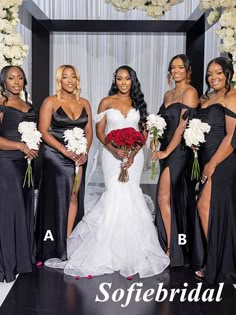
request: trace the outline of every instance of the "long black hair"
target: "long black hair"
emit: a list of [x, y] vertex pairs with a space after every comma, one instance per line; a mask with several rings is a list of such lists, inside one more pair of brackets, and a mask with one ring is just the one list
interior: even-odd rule
[[111, 96], [112, 95], [117, 94], [118, 90], [118, 88], [116, 82], [116, 78], [118, 71], [122, 69], [126, 70], [129, 74], [132, 83], [130, 92], [130, 96], [132, 101], [132, 106], [138, 110], [139, 110], [140, 114], [139, 128], [140, 130], [144, 130], [144, 126], [146, 122], [146, 118], [148, 114], [147, 109], [147, 105], [144, 99], [144, 95], [141, 90], [141, 86], [136, 74], [136, 72], [130, 67], [126, 65], [123, 65], [116, 69], [114, 75], [112, 84], [108, 94]]
[[221, 66], [222, 68], [222, 70], [226, 78], [225, 87], [226, 91], [225, 94], [226, 94], [230, 91], [232, 78], [233, 78], [234, 72], [233, 66], [231, 61], [228, 59], [224, 57], [218, 57], [213, 59], [208, 63], [206, 71], [205, 80], [207, 87], [207, 89], [204, 95], [208, 98], [209, 98], [208, 93], [210, 92], [211, 88], [211, 87], [208, 81], [209, 74], [208, 73], [209, 68], [211, 64], [215, 63]]
[[0, 92], [1, 94], [5, 99], [3, 103], [3, 105], [7, 104], [8, 100], [7, 94], [6, 81], [7, 75], [10, 69], [14, 67], [20, 70], [22, 74], [23, 78], [23, 90], [25, 98], [25, 102], [30, 105], [31, 105], [28, 101], [28, 93], [26, 89], [27, 83], [27, 81], [25, 73], [21, 67], [12, 65], [8, 65], [8, 66], [3, 67], [0, 74]]

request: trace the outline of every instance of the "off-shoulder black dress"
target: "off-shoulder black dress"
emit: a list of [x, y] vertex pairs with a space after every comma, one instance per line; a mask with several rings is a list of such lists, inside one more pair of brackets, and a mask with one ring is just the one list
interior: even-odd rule
[[[230, 155], [217, 166], [211, 178], [212, 183], [211, 190], [207, 246], [207, 256], [205, 272], [205, 280], [211, 283], [222, 282], [231, 283], [235, 283], [236, 279], [236, 152], [234, 151]], [[206, 164], [211, 158], [217, 150], [221, 142], [226, 135], [225, 116], [236, 118], [236, 114], [231, 111], [220, 104], [216, 103], [204, 108], [199, 109], [198, 116], [201, 120], [207, 123], [211, 126], [211, 130], [206, 136], [206, 142], [201, 145], [199, 152], [200, 165], [202, 170]]]
[[[27, 184], [23, 189], [23, 183], [27, 165], [24, 153], [18, 150], [0, 150], [0, 282], [5, 280], [8, 282], [15, 280], [15, 274], [31, 272], [33, 263], [35, 263], [34, 223], [34, 194], [33, 187], [28, 188]], [[3, 112], [2, 122], [0, 122], [0, 136], [13, 141], [21, 142], [21, 136], [18, 130], [19, 123], [23, 121], [35, 121], [36, 117], [34, 110], [31, 107], [28, 112], [23, 112], [13, 107], [0, 105], [0, 112]]]

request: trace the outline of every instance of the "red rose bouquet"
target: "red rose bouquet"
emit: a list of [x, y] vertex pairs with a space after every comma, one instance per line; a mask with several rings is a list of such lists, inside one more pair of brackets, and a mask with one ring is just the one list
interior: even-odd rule
[[[129, 127], [130, 128], [126, 128], [113, 130], [107, 134], [106, 139], [106, 143], [110, 143], [115, 147], [128, 151], [130, 154], [139, 144], [140, 146], [144, 145], [146, 140], [143, 134], [133, 128]], [[121, 182], [127, 182], [129, 178], [127, 169], [124, 166], [127, 161], [127, 158], [122, 161], [121, 166], [121, 171], [118, 180]]]

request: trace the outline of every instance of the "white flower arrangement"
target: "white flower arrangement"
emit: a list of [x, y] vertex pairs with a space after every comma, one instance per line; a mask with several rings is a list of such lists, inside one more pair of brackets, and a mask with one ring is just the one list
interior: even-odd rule
[[161, 17], [175, 5], [183, 2], [185, 0], [105, 0], [105, 2], [114, 6], [116, 10], [121, 11], [126, 11], [136, 9], [140, 10], [145, 11], [147, 15], [157, 19], [161, 18]]
[[194, 155], [194, 159], [192, 169], [191, 179], [193, 180], [194, 179], [198, 181], [200, 180], [200, 169], [198, 159], [198, 155], [197, 151], [199, 148], [200, 144], [206, 141], [205, 138], [205, 133], [209, 133], [211, 128], [209, 124], [203, 122], [199, 119], [194, 118], [188, 122], [188, 125], [183, 135], [186, 145], [193, 149]]
[[[23, 142], [30, 148], [28, 149], [37, 150], [39, 149], [39, 145], [42, 140], [41, 139], [42, 135], [37, 129], [36, 123], [32, 122], [22, 121], [24, 122], [19, 123], [18, 127], [18, 131], [21, 135], [21, 142]], [[28, 187], [32, 186], [33, 184], [33, 176], [32, 171], [31, 160], [27, 159], [28, 164], [24, 179], [23, 186], [24, 187], [27, 180]]]
[[[80, 128], [76, 127], [72, 128], [74, 129], [69, 129], [65, 130], [63, 137], [67, 143], [66, 146], [67, 150], [72, 152], [78, 155], [83, 154], [87, 154], [87, 140], [84, 133], [84, 130]], [[80, 166], [75, 163], [75, 170], [74, 183], [73, 188], [74, 186], [74, 192], [76, 192], [78, 188], [78, 175], [79, 167]]]
[[27, 56], [28, 52], [28, 46], [23, 44], [21, 36], [15, 29], [20, 20], [19, 21], [18, 15], [19, 7], [22, 3], [22, 0], [1, 0], [0, 7], [0, 52], [1, 50], [0, 59], [0, 68], [3, 68], [4, 66], [11, 65], [21, 66], [23, 62], [23, 59]]
[[[167, 124], [166, 123], [164, 119], [164, 118], [159, 115], [153, 114], [149, 114], [147, 117], [146, 128], [149, 132], [150, 137], [152, 138], [153, 144], [153, 150], [157, 150], [156, 149], [158, 145], [158, 140], [163, 134]], [[151, 164], [151, 180], [155, 180], [156, 174], [156, 168], [155, 161], [152, 161]]]
[[236, 0], [200, 0], [200, 7], [204, 10], [210, 10], [210, 12], [207, 19], [209, 24], [213, 24], [215, 22], [219, 21], [220, 29], [216, 30], [216, 34], [222, 39], [222, 43], [219, 48], [221, 52], [231, 53], [234, 70], [233, 82], [236, 82]]

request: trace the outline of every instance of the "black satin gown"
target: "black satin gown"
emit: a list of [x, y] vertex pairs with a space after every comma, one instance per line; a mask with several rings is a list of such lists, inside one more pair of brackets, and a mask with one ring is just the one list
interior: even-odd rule
[[[24, 153], [18, 150], [0, 150], [0, 281], [12, 282], [15, 278], [16, 274], [32, 272], [32, 265], [35, 261], [34, 223], [34, 194], [33, 187], [28, 188], [26, 184], [23, 189], [23, 183], [27, 165]], [[31, 107], [28, 112], [23, 112], [13, 107], [0, 105], [0, 112], [3, 112], [3, 118], [0, 124], [0, 136], [13, 141], [21, 142], [21, 136], [18, 130], [19, 123], [23, 121], [35, 121], [35, 112]]]
[[[194, 209], [193, 204], [190, 208], [190, 198], [196, 207], [194, 199], [194, 186], [190, 178], [191, 171], [192, 151], [184, 145], [184, 141], [183, 140], [167, 158], [159, 160], [160, 166], [160, 172], [159, 181], [165, 168], [169, 168], [171, 185], [170, 189], [171, 223], [170, 254], [170, 267], [184, 266], [190, 263], [189, 254], [191, 241], [189, 238], [189, 231], [191, 229], [188, 223], [190, 220], [190, 214], [188, 211], [189, 208]], [[184, 119], [191, 118], [194, 112], [191, 108], [181, 103], [174, 103], [166, 107], [162, 105], [158, 113], [165, 119], [167, 125], [162, 138], [160, 140], [161, 143], [160, 150], [164, 151], [171, 141], [179, 123], [181, 112], [183, 109], [187, 109], [183, 116]], [[159, 240], [162, 247], [165, 252], [167, 251], [167, 238], [164, 224], [158, 202], [159, 180], [157, 186], [157, 194], [156, 223], [158, 230]], [[180, 245], [178, 239], [178, 234], [184, 234], [187, 238], [187, 244]], [[191, 191], [192, 198], [189, 197]]]
[[[68, 213], [72, 190], [73, 179], [74, 175], [75, 163], [70, 159], [66, 157], [61, 153], [44, 143], [42, 147], [42, 171], [39, 189], [39, 195], [37, 211], [36, 228], [35, 232], [38, 252], [38, 259], [44, 261], [50, 258], [58, 258], [62, 260], [67, 260], [67, 254], [66, 249], [67, 231]], [[62, 107], [59, 107], [52, 116], [51, 127], [49, 131], [58, 141], [65, 145], [63, 137], [65, 130], [77, 127], [84, 129], [88, 121], [88, 116], [84, 107], [79, 118], [74, 120], [67, 116]], [[81, 220], [84, 214], [85, 173], [86, 169], [86, 162], [83, 166], [83, 173], [78, 196], [78, 209], [75, 221], [75, 225]]]
[[[230, 155], [217, 166], [211, 178], [212, 183], [209, 214], [207, 249], [205, 276], [205, 280], [210, 283], [222, 282], [231, 283], [236, 283], [236, 152], [234, 151]], [[225, 116], [236, 118], [234, 113], [220, 104], [216, 103], [206, 108], [199, 109], [198, 118], [207, 123], [211, 126], [210, 134], [206, 134], [206, 142], [201, 145], [199, 152], [199, 156], [200, 166], [202, 170], [206, 164], [217, 150], [226, 133], [225, 120]]]

